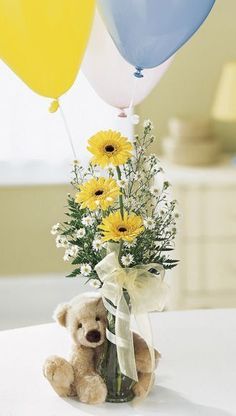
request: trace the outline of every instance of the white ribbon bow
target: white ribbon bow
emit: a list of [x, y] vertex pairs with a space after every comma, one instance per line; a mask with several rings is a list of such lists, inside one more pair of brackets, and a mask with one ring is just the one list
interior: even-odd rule
[[[120, 369], [122, 373], [133, 380], [138, 381], [135, 359], [133, 341], [133, 335], [130, 326], [130, 316], [133, 314], [137, 323], [140, 334], [144, 339], [148, 345], [153, 371], [155, 367], [155, 359], [154, 350], [152, 346], [152, 334], [151, 327], [148, 316], [148, 312], [158, 311], [162, 311], [165, 305], [168, 289], [167, 284], [163, 281], [165, 272], [163, 266], [157, 263], [153, 263], [146, 265], [141, 265], [130, 268], [123, 268], [120, 266], [116, 252], [111, 252], [94, 268], [103, 284], [101, 291], [104, 304], [107, 310], [115, 316], [115, 335], [107, 329], [106, 335], [108, 340], [117, 345], [117, 353]], [[124, 290], [126, 290], [130, 298], [131, 312], [124, 296]], [[158, 274], [150, 273], [151, 269], [155, 270]]]

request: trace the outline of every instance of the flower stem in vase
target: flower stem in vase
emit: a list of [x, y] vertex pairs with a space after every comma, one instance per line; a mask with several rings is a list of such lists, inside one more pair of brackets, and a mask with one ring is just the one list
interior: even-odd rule
[[[132, 390], [133, 384], [134, 386], [134, 381], [129, 378], [121, 373], [120, 367], [118, 362], [117, 351], [116, 345], [107, 340], [107, 343], [103, 358], [100, 364], [98, 369], [106, 384], [108, 392], [106, 400], [108, 402], [121, 403], [130, 401], [134, 398], [134, 394]], [[108, 327], [109, 331], [115, 334], [115, 318], [112, 314], [108, 312]]]

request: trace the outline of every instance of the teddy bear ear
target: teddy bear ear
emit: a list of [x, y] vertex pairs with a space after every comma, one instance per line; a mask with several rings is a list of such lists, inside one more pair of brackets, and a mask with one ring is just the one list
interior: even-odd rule
[[53, 319], [61, 325], [64, 326], [66, 326], [66, 317], [68, 310], [70, 306], [68, 303], [63, 303], [58, 305], [53, 314]]
[[106, 313], [106, 311], [105, 307], [103, 303], [102, 297], [100, 297], [97, 302], [97, 307], [102, 313]]

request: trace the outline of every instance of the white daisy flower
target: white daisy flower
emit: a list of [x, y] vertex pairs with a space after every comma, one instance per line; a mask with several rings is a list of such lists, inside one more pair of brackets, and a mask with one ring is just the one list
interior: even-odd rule
[[79, 247], [76, 245], [70, 245], [68, 249], [69, 251], [70, 249], [70, 252], [71, 256], [75, 256], [77, 255], [79, 251]]
[[143, 178], [143, 174], [140, 172], [136, 172], [134, 175], [134, 179], [137, 180], [141, 180]]
[[137, 114], [133, 114], [131, 118], [131, 121], [133, 125], [138, 125], [140, 121], [140, 116]]
[[64, 253], [63, 259], [65, 262], [69, 262], [71, 260], [71, 256], [70, 255], [67, 251], [66, 249], [65, 255]]
[[132, 263], [133, 263], [134, 259], [133, 255], [129, 254], [125, 255], [127, 256], [122, 256], [121, 259], [122, 264], [127, 267], [128, 266]]
[[155, 163], [152, 168], [154, 173], [159, 173], [157, 172], [162, 173], [163, 173], [163, 169], [162, 171], [160, 167], [157, 163]]
[[153, 186], [151, 187], [150, 188], [150, 193], [155, 196], [158, 196], [161, 192], [161, 191], [158, 187], [154, 186]]
[[95, 239], [92, 244], [93, 249], [96, 251], [98, 251], [102, 249], [103, 247], [103, 243], [101, 239]]
[[144, 223], [145, 228], [151, 230], [155, 228], [155, 220], [151, 217], [146, 217], [148, 218], [144, 219], [143, 223]]
[[132, 248], [136, 246], [137, 242], [135, 238], [132, 242], [124, 242], [124, 246], [128, 248]]
[[153, 129], [154, 127], [152, 121], [150, 119], [146, 119], [143, 124], [144, 129], [145, 128], [148, 128]]
[[82, 238], [85, 236], [86, 232], [87, 231], [83, 228], [81, 228], [77, 230], [76, 233], [76, 238], [79, 238], [77, 239]]
[[97, 210], [93, 211], [94, 217], [95, 219], [99, 217], [101, 217], [101, 212], [98, 208]]
[[66, 248], [68, 246], [68, 242], [67, 237], [62, 235], [58, 235], [56, 238], [56, 247], [59, 248], [61, 247]]
[[127, 184], [128, 180], [127, 182], [127, 179], [119, 179], [121, 180], [117, 180], [117, 183], [120, 188], [124, 188]]
[[153, 162], [157, 164], [158, 162], [158, 158], [156, 154], [154, 153], [153, 153], [149, 155], [149, 157]]
[[82, 218], [82, 223], [83, 225], [89, 227], [87, 226], [92, 226], [95, 220], [92, 216], [87, 216]]
[[172, 234], [176, 234], [177, 233], [177, 229], [175, 225], [171, 226], [169, 230]]
[[80, 166], [81, 165], [80, 161], [75, 159], [72, 163], [73, 166]]
[[50, 232], [51, 232], [52, 235], [54, 235], [58, 234], [60, 226], [60, 223], [56, 223], [58, 224], [53, 225]]
[[85, 264], [81, 264], [80, 271], [83, 276], [89, 276], [90, 272], [91, 274], [92, 269], [90, 265], [86, 263]]
[[63, 258], [64, 260], [65, 261], [69, 261], [77, 255], [79, 250], [78, 246], [70, 244], [66, 250]]
[[101, 286], [101, 284], [99, 280], [97, 279], [90, 279], [89, 281], [89, 285], [94, 288], [97, 289], [99, 289]]
[[131, 197], [130, 198], [126, 198], [125, 200], [125, 204], [127, 208], [127, 209], [131, 209], [132, 210], [137, 209], [137, 200], [135, 198]]
[[137, 209], [139, 205], [139, 202], [141, 201], [139, 201], [133, 197], [130, 197], [127, 202], [131, 209]]

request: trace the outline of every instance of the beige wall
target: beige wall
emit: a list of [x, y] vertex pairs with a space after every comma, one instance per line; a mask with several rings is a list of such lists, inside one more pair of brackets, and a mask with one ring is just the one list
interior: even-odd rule
[[67, 186], [38, 186], [21, 187], [0, 188], [0, 228], [1, 232], [0, 245], [0, 275], [23, 274], [58, 272], [65, 272], [70, 269], [68, 265], [62, 261], [63, 249], [56, 249], [53, 236], [49, 233], [52, 225], [62, 219], [65, 211], [66, 197], [67, 193], [72, 190]]
[[[141, 116], [145, 118], [150, 118], [155, 122], [156, 128], [156, 135], [160, 138], [167, 133], [167, 123], [169, 118], [174, 115], [181, 115], [195, 117], [209, 117], [210, 111], [215, 90], [223, 64], [229, 60], [236, 60], [236, 0], [216, 0], [214, 8], [206, 21], [200, 29], [188, 43], [177, 53], [173, 63], [159, 84], [147, 99], [139, 106], [138, 111]], [[227, 150], [236, 151], [236, 124], [213, 123], [216, 134], [222, 138], [224, 147]], [[156, 150], [158, 150], [158, 144], [156, 143]]]

